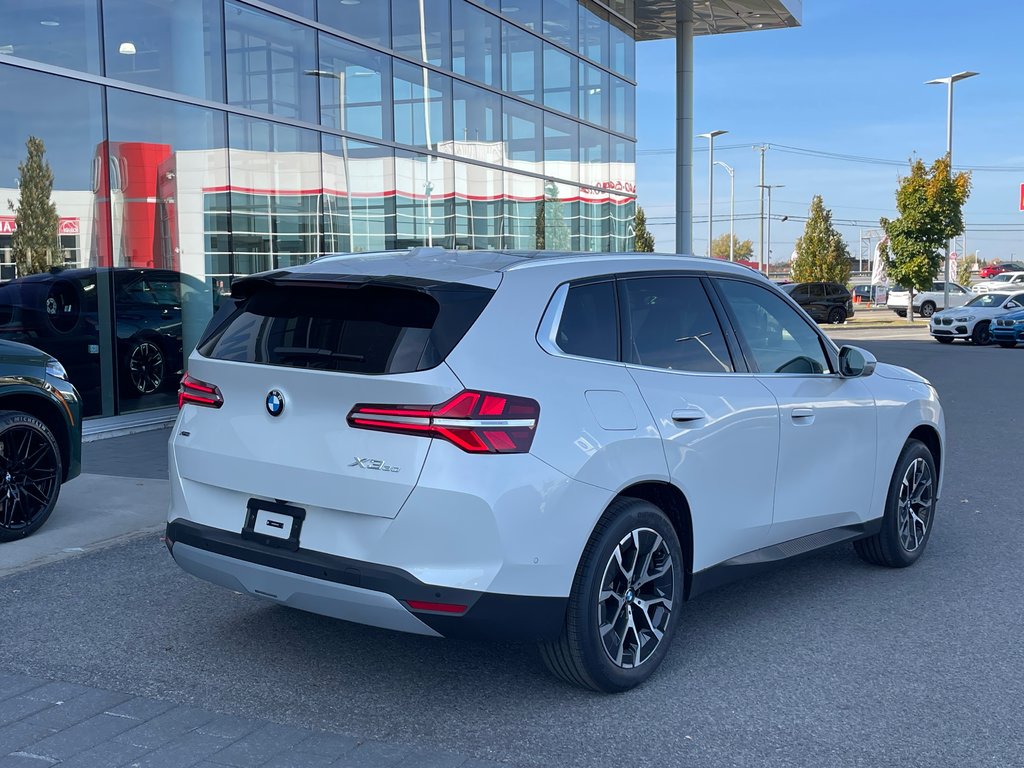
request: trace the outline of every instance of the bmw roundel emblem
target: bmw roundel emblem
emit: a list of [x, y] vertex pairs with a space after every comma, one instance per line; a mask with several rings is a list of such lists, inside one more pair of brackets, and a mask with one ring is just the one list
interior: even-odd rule
[[267, 395], [265, 403], [267, 411], [270, 415], [275, 417], [280, 416], [283, 412], [285, 405], [284, 397], [280, 391], [276, 390], [272, 390]]

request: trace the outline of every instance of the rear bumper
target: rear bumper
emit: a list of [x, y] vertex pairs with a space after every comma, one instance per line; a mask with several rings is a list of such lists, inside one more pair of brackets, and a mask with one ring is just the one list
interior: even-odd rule
[[[178, 565], [193, 575], [216, 584], [302, 610], [377, 627], [430, 636], [536, 640], [557, 638], [563, 625], [568, 598], [521, 596], [472, 591], [426, 584], [401, 569], [305, 550], [291, 551], [243, 539], [241, 535], [177, 518], [166, 525], [167, 546]], [[411, 609], [408, 601], [465, 606], [461, 613]]]

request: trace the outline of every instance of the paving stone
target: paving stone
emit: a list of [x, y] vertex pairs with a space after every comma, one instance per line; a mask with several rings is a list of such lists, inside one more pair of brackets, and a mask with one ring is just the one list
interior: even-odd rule
[[235, 742], [230, 746], [216, 755], [214, 762], [239, 768], [250, 768], [261, 765], [276, 756], [289, 750], [307, 738], [309, 731], [268, 723], [263, 723], [253, 732]]
[[24, 693], [26, 697], [43, 701], [54, 704], [62, 704], [82, 696], [94, 690], [87, 687], [71, 683], [61, 682], [50, 682]]
[[100, 714], [126, 700], [130, 696], [96, 689], [92, 689], [88, 692], [62, 704], [56, 704], [48, 708], [26, 718], [25, 721], [35, 725], [42, 725], [57, 730], [61, 730]]
[[341, 768], [381, 768], [394, 766], [413, 750], [409, 746], [373, 741], [364, 741], [356, 749], [344, 755], [332, 765]]
[[198, 762], [219, 752], [232, 743], [232, 740], [224, 737], [192, 731], [162, 746], [127, 764], [128, 768], [188, 768]]
[[231, 715], [217, 715], [209, 722], [195, 729], [201, 733], [238, 739], [251, 733], [259, 727], [259, 722]]
[[57, 763], [39, 756], [18, 753], [14, 753], [0, 758], [0, 768], [49, 768]]
[[213, 720], [217, 715], [207, 711], [185, 706], [177, 706], [116, 736], [115, 741], [149, 747], [155, 749], [177, 737], [196, 729]]
[[27, 747], [26, 751], [60, 760], [64, 760], [76, 754], [106, 741], [134, 726], [134, 721], [105, 714], [100, 714], [63, 729]]
[[130, 718], [139, 721], [147, 721], [167, 711], [176, 706], [173, 702], [169, 702], [139, 697], [133, 697], [105, 711], [106, 714]]
[[29, 723], [22, 719], [9, 725], [0, 727], [0, 755], [4, 755], [21, 750], [25, 747], [36, 742], [55, 732], [45, 726]]
[[27, 698], [24, 694], [0, 701], [0, 726], [4, 726], [22, 719], [53, 705], [49, 702]]
[[327, 756], [334, 758], [339, 757], [355, 749], [359, 744], [359, 740], [355, 738], [327, 732], [315, 732], [297, 745], [296, 749], [306, 753]]
[[107, 740], [68, 759], [59, 763], [59, 768], [115, 768], [130, 763], [151, 750], [147, 748], [129, 744], [124, 744], [111, 740]]
[[17, 674], [0, 673], [0, 700], [19, 695], [44, 685], [46, 681]]

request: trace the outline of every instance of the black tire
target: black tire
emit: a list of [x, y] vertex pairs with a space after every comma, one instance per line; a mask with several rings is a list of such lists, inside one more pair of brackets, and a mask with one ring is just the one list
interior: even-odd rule
[[978, 346], [985, 346], [992, 343], [992, 339], [989, 321], [981, 321], [976, 324], [970, 338], [971, 343]]
[[[923, 553], [932, 532], [936, 502], [935, 493], [937, 477], [933, 456], [926, 446], [918, 440], [909, 439], [904, 447], [896, 464], [889, 488], [881, 528], [875, 535], [853, 542], [855, 550], [863, 560], [876, 565], [898, 568], [912, 565]], [[913, 503], [909, 510], [901, 510], [904, 481], [909, 478], [909, 496], [918, 495], [921, 500], [914, 515], [909, 514], [915, 508]], [[921, 480], [910, 474], [922, 471]], [[908, 512], [908, 516], [901, 520], [901, 516], [904, 511]], [[905, 532], [901, 532], [901, 524], [905, 522]]]
[[166, 356], [160, 343], [154, 339], [148, 338], [134, 339], [129, 345], [123, 361], [124, 381], [123, 394], [132, 397], [140, 397], [153, 394], [165, 388], [171, 374]]
[[935, 302], [927, 301], [922, 304], [920, 311], [920, 315], [924, 318], [930, 318], [934, 313], [936, 309]]
[[829, 311], [827, 320], [829, 324], [842, 324], [846, 319], [846, 311], [840, 307], [834, 307]]
[[952, 337], [934, 336], [935, 340], [942, 344], [951, 344], [954, 340]]
[[906, 310], [894, 310], [898, 316], [902, 318], [906, 318], [907, 314]]
[[999, 340], [998, 343], [1000, 347], [1009, 349], [1010, 348], [1014, 348], [1016, 345], [1016, 341], [1004, 340]]
[[0, 411], [0, 542], [8, 542], [24, 538], [39, 529], [49, 517], [57, 501], [63, 476], [60, 451], [55, 438], [43, 422], [33, 416], [15, 411]]
[[[685, 563], [676, 531], [663, 511], [647, 501], [623, 497], [612, 503], [599, 521], [584, 551], [575, 577], [562, 632], [558, 640], [542, 643], [540, 649], [545, 664], [554, 675], [573, 685], [609, 693], [623, 692], [643, 683], [659, 667], [677, 630], [684, 595]], [[630, 551], [633, 555], [630, 569], [616, 566], [629, 558]], [[657, 575], [643, 582], [651, 566]], [[646, 628], [641, 626], [640, 616], [646, 617]], [[655, 629], [663, 633], [658, 640]]]

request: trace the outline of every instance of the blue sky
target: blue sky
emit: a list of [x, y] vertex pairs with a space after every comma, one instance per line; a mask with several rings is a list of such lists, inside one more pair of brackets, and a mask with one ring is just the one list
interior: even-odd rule
[[[753, 240], [756, 255], [758, 231], [757, 215], [759, 154], [750, 147], [764, 143], [903, 162], [916, 153], [928, 163], [946, 151], [946, 86], [925, 86], [924, 81], [971, 69], [982, 74], [955, 87], [954, 165], [1012, 168], [1009, 172], [977, 170], [973, 175], [974, 189], [966, 208], [968, 253], [979, 249], [982, 259], [1024, 257], [1024, 214], [1019, 209], [1024, 170], [1024, 62], [1019, 43], [1024, 23], [1024, 4], [1019, 0], [805, 0], [801, 28], [697, 38], [695, 45], [695, 134], [721, 129], [731, 132], [717, 139], [715, 157], [736, 168], [736, 235]], [[858, 224], [840, 227], [854, 256], [858, 251], [860, 229], [876, 228], [880, 215], [895, 216], [894, 192], [905, 165], [852, 162], [795, 154], [780, 147], [766, 153], [766, 183], [786, 185], [773, 193], [773, 215], [805, 216], [813, 194], [821, 194], [836, 219], [856, 220]], [[674, 156], [657, 151], [674, 149], [674, 42], [657, 41], [637, 44], [638, 191], [660, 251], [674, 251]], [[694, 139], [694, 217], [707, 217], [707, 139]], [[803, 226], [802, 222], [772, 222], [772, 260], [787, 259]], [[715, 236], [729, 232], [729, 178], [723, 169], [715, 168]], [[706, 252], [706, 224], [694, 224], [694, 252]]]

